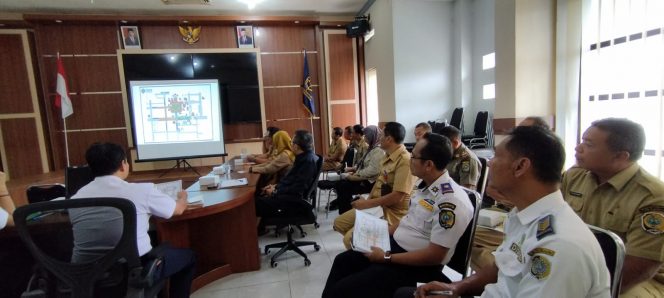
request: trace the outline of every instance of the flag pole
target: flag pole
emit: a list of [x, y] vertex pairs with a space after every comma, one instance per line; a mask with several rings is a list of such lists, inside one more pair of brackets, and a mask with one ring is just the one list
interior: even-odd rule
[[67, 167], [70, 167], [70, 163], [68, 145], [67, 129], [66, 124], [66, 118], [63, 119], [64, 130], [65, 148], [66, 157]]

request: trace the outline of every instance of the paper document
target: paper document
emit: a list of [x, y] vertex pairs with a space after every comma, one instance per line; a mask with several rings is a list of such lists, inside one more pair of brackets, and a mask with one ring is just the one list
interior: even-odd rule
[[387, 221], [374, 216], [360, 210], [356, 210], [356, 217], [354, 227], [352, 243], [353, 250], [361, 252], [370, 252], [372, 246], [378, 247], [386, 251], [390, 251], [390, 241]]
[[226, 188], [238, 186], [248, 185], [248, 180], [245, 178], [242, 178], [238, 179], [234, 179], [222, 180], [220, 184], [220, 188]]
[[175, 200], [177, 200], [177, 196], [178, 192], [182, 190], [182, 180], [175, 180], [177, 181], [173, 181], [162, 183], [154, 184], [154, 187], [158, 190], [167, 195]]

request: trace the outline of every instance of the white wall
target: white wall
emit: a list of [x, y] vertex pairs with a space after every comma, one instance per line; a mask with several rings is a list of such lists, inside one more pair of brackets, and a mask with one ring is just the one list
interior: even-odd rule
[[368, 69], [376, 68], [377, 76], [378, 109], [379, 121], [383, 122], [396, 120], [395, 99], [394, 55], [393, 35], [392, 0], [375, 1], [367, 13], [371, 15], [371, 23], [375, 31], [375, 35], [365, 45], [365, 68]]
[[447, 112], [454, 107], [453, 99], [452, 54], [452, 2], [417, 0], [393, 0], [394, 48], [394, 72], [396, 120], [406, 127], [407, 135], [406, 142], [414, 142], [413, 129], [416, 124], [423, 121], [441, 119], [445, 118]]
[[472, 69], [473, 76], [472, 85], [472, 100], [467, 108], [465, 120], [466, 134], [471, 134], [473, 129], [477, 112], [482, 111], [488, 111], [492, 116], [495, 109], [495, 99], [487, 100], [483, 100], [483, 85], [488, 84], [495, 83], [495, 68], [487, 70], [482, 70], [482, 62], [483, 56], [495, 52], [495, 34], [494, 30], [495, 20], [495, 0], [472, 0], [472, 12], [470, 18], [472, 21]]

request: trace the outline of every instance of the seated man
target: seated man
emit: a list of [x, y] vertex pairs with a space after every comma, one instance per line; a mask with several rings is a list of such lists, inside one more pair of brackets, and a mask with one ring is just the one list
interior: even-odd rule
[[300, 214], [306, 206], [301, 203], [304, 195], [308, 190], [313, 180], [317, 178], [317, 163], [318, 157], [313, 152], [313, 138], [311, 134], [304, 130], [297, 130], [292, 141], [293, 150], [296, 155], [294, 165], [285, 177], [276, 185], [272, 184], [265, 187], [262, 192], [256, 199], [256, 214], [258, 221], [258, 232], [259, 236], [266, 233], [265, 227], [261, 223], [261, 218], [267, 216], [273, 216], [279, 214]]
[[344, 244], [346, 248], [350, 249], [350, 239], [352, 235], [352, 230], [355, 220], [355, 209], [361, 210], [380, 206], [386, 219], [390, 225], [396, 225], [399, 221], [408, 211], [409, 200], [410, 194], [413, 188], [413, 179], [410, 170], [410, 155], [406, 150], [402, 143], [405, 136], [405, 130], [404, 126], [396, 122], [387, 122], [385, 126], [381, 140], [381, 149], [385, 151], [386, 155], [381, 164], [381, 171], [367, 199], [360, 199], [352, 202], [353, 209], [342, 214], [335, 219], [333, 228], [344, 236]]
[[584, 132], [581, 143], [576, 147], [576, 165], [567, 171], [564, 175], [561, 188], [566, 200], [572, 208], [586, 223], [610, 230], [623, 239], [626, 249], [622, 278], [621, 297], [664, 297], [664, 272], [661, 267], [664, 260], [664, 184], [657, 178], [650, 175], [637, 163], [642, 155], [645, 144], [645, 132], [641, 125], [626, 119], [609, 118], [596, 121]]
[[473, 207], [465, 191], [449, 177], [445, 168], [452, 156], [452, 149], [448, 139], [438, 134], [425, 134], [415, 146], [409, 167], [413, 174], [422, 179], [426, 187], [415, 193], [407, 214], [400, 222], [390, 226], [391, 242], [391, 251], [385, 252], [379, 248], [373, 247], [371, 253], [364, 254], [356, 251], [346, 251], [336, 256], [323, 293], [322, 297], [391, 297], [400, 286], [414, 286], [417, 282], [431, 280], [444, 280], [441, 270], [452, 257], [457, 243], [471, 221], [473, 216]]
[[346, 172], [353, 171], [357, 170], [357, 167], [360, 161], [364, 159], [369, 150], [370, 144], [367, 143], [365, 139], [364, 126], [357, 124], [352, 127], [351, 139], [355, 146], [355, 153], [353, 157], [353, 161], [349, 168], [342, 168], [341, 170]]
[[328, 151], [323, 164], [322, 170], [327, 171], [339, 169], [342, 165], [341, 162], [347, 149], [347, 143], [342, 139], [343, 131], [340, 127], [334, 127], [332, 133], [331, 138], [332, 140], [329, 146]]
[[[135, 204], [137, 215], [137, 248], [143, 264], [151, 258], [150, 253], [152, 249], [148, 233], [149, 219], [153, 214], [163, 219], [182, 214], [187, 207], [187, 195], [186, 191], [179, 191], [177, 201], [157, 190], [152, 183], [129, 183], [125, 181], [129, 173], [129, 165], [126, 159], [126, 153], [119, 145], [110, 143], [95, 143], [86, 151], [86, 160], [95, 179], [77, 192], [71, 199], [103, 197], [115, 197], [128, 199]], [[99, 257], [99, 248], [105, 248], [112, 249], [120, 239], [122, 219], [113, 220], [113, 212], [105, 212], [99, 208], [79, 208], [70, 210], [70, 217], [74, 233], [74, 246], [72, 258], [72, 262], [88, 262]], [[189, 297], [194, 270], [195, 260], [194, 252], [188, 249], [181, 249], [169, 247], [159, 247], [159, 255], [164, 257], [161, 273], [156, 279], [165, 279], [170, 277], [170, 297]], [[119, 233], [114, 232], [119, 230], [116, 224], [120, 224]]]
[[[433, 290], [452, 290], [452, 296], [482, 295], [482, 297], [610, 297], [610, 279], [602, 251], [595, 237], [586, 225], [565, 202], [559, 187], [565, 156], [564, 148], [558, 138], [551, 132], [538, 127], [517, 127], [495, 148], [495, 156], [490, 163], [491, 186], [505, 195], [515, 206], [510, 212], [505, 222], [505, 239], [495, 252], [495, 264], [480, 270], [475, 274], [458, 282], [450, 283], [431, 282], [418, 288], [415, 297], [425, 297]], [[413, 290], [400, 290], [400, 295], [404, 292], [412, 296]]]
[[446, 126], [441, 130], [441, 134], [449, 138], [452, 144], [454, 151], [454, 156], [452, 162], [449, 163], [447, 167], [451, 177], [459, 184], [467, 188], [474, 190], [476, 189], [481, 171], [481, 164], [476, 154], [466, 147], [461, 140], [461, 133], [455, 126]]
[[[494, 258], [493, 253], [502, 242], [505, 234], [495, 229], [479, 226], [478, 226], [475, 232], [471, 254], [471, 261], [470, 265], [473, 270], [477, 271], [482, 268], [492, 266], [494, 262]], [[509, 210], [513, 204], [509, 203], [508, 199], [493, 187], [487, 185], [486, 192], [487, 196], [500, 204], [492, 208], [500, 211], [504, 211], [497, 206], [503, 206]], [[519, 123], [518, 126], [537, 126], [547, 130], [551, 130], [546, 121], [540, 117], [529, 116]]]
[[432, 131], [432, 129], [431, 125], [426, 122], [422, 122], [417, 124], [414, 130], [414, 134], [415, 136], [416, 142], [420, 140], [424, 134], [433, 132]]

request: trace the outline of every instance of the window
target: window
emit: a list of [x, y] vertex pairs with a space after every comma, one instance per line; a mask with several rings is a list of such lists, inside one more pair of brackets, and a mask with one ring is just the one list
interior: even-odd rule
[[366, 71], [366, 86], [367, 104], [366, 102], [367, 110], [367, 125], [378, 125], [379, 118], [378, 115], [378, 101], [377, 76], [377, 72], [375, 68], [373, 68]]
[[487, 85], [483, 85], [483, 99], [487, 100], [490, 99], [495, 99], [495, 84], [485, 84]]
[[495, 52], [483, 56], [482, 67], [483, 65], [483, 70], [486, 70], [495, 68]]
[[586, 0], [588, 11], [584, 13], [583, 30], [580, 111], [580, 130], [584, 130], [595, 120], [610, 117], [627, 118], [643, 125], [647, 137], [644, 155], [639, 162], [644, 169], [664, 180], [664, 143], [664, 103], [662, 98], [664, 90], [664, 31], [664, 1], [658, 0]]

